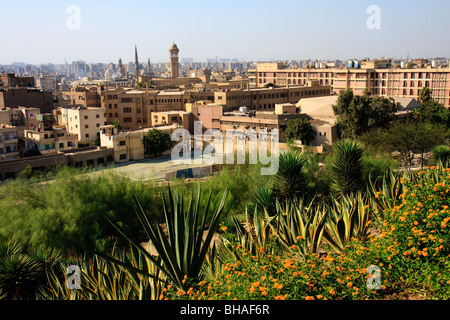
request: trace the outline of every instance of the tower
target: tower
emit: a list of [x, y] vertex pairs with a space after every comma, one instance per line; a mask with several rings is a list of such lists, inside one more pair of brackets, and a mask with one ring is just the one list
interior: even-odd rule
[[147, 69], [146, 71], [149, 76], [151, 75], [151, 65], [150, 58], [148, 58]]
[[139, 66], [138, 57], [137, 46], [135, 46], [135, 68], [136, 84], [139, 80]]
[[179, 67], [178, 56], [179, 50], [176, 44], [174, 43], [173, 42], [169, 49], [170, 55], [170, 62], [171, 78], [175, 78], [179, 77]]
[[122, 60], [123, 59], [119, 58], [118, 65], [118, 69], [119, 77], [124, 77], [125, 75], [125, 70], [123, 66]]

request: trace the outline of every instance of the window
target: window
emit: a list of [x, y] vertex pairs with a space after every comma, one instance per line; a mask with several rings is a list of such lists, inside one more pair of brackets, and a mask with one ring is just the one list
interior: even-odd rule
[[64, 148], [64, 143], [59, 143], [59, 148]]
[[88, 129], [89, 127], [89, 125], [85, 125], [85, 128]]
[[120, 154], [120, 160], [126, 160], [127, 156], [126, 154]]
[[126, 145], [126, 141], [122, 140], [124, 141], [119, 141], [119, 145], [121, 146], [125, 146]]
[[121, 101], [123, 103], [132, 103], [133, 101], [133, 99], [131, 98], [122, 98]]
[[132, 118], [128, 117], [125, 117], [124, 120], [125, 123], [132, 122]]
[[100, 115], [98, 114], [97, 113], [96, 118], [100, 118]]
[[96, 125], [97, 128], [101, 126], [100, 125], [98, 122]]
[[123, 112], [126, 113], [131, 113], [132, 112], [132, 108], [128, 107], [124, 108], [123, 107]]
[[89, 134], [85, 134], [85, 137], [88, 138], [89, 138]]
[[109, 104], [109, 109], [112, 109], [112, 104]]

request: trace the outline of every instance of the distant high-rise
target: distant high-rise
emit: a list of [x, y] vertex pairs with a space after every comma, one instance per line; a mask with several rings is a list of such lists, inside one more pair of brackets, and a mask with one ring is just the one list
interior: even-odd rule
[[170, 55], [170, 62], [171, 78], [175, 78], [179, 77], [179, 67], [178, 56], [179, 50], [176, 44], [174, 43], [173, 42], [169, 49]]
[[136, 83], [138, 82], [139, 72], [139, 64], [138, 57], [137, 46], [135, 46], [135, 69]]

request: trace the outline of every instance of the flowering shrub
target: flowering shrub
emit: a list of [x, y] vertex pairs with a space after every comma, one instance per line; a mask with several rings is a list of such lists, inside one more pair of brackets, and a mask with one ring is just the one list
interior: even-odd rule
[[[292, 299], [320, 300], [339, 299], [395, 299], [400, 295], [437, 299], [450, 298], [450, 209], [450, 170], [433, 167], [418, 173], [419, 179], [413, 181], [401, 181], [406, 187], [393, 209], [385, 211], [365, 241], [352, 240], [342, 253], [322, 252], [327, 248], [323, 246], [319, 254], [311, 254], [304, 258], [298, 252], [298, 242], [287, 250], [276, 246], [276, 242], [272, 242], [253, 255], [240, 245], [234, 246], [238, 254], [225, 260], [223, 270], [214, 278], [206, 279], [198, 283], [190, 283], [190, 290], [177, 292], [171, 288], [164, 289], [164, 299], [223, 299], [256, 300], [271, 299], [279, 300]], [[375, 197], [385, 197], [380, 192]]]

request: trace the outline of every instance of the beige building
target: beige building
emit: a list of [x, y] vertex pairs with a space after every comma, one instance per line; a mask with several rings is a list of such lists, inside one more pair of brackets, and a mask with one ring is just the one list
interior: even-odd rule
[[[105, 147], [108, 149], [113, 149], [113, 160], [116, 162], [123, 162], [135, 160], [141, 160], [145, 158], [145, 154], [143, 140], [145, 134], [149, 131], [155, 128], [124, 132], [121, 132], [112, 125], [108, 125], [100, 127], [100, 141], [101, 147]], [[174, 130], [179, 127], [175, 125], [156, 128], [166, 132], [171, 135]], [[164, 154], [170, 154], [169, 150]]]
[[61, 107], [54, 111], [56, 120], [59, 125], [64, 125], [67, 131], [72, 134], [76, 134], [78, 138], [78, 143], [88, 145], [100, 140], [100, 127], [107, 124], [106, 114], [104, 108], [76, 107]]
[[12, 159], [19, 156], [18, 141], [18, 131], [17, 127], [5, 124], [0, 124], [0, 161], [3, 160]]
[[61, 105], [67, 105], [89, 107], [100, 107], [101, 103], [99, 92], [99, 88], [96, 86], [89, 87], [79, 86], [75, 86], [77, 87], [72, 87], [70, 91], [63, 91], [61, 94], [61, 102], [60, 100]]
[[162, 112], [152, 112], [152, 126], [155, 127], [172, 125], [176, 125], [189, 130], [190, 122], [190, 113], [183, 111], [166, 111]]
[[223, 105], [226, 111], [234, 110], [240, 107], [246, 107], [250, 110], [267, 111], [275, 111], [275, 104], [292, 103], [296, 103], [300, 99], [306, 97], [330, 96], [331, 86], [327, 85], [319, 85], [319, 81], [307, 81], [304, 85], [285, 87], [278, 87], [258, 88], [243, 90], [227, 90], [219, 92], [214, 92], [214, 103]]
[[372, 61], [363, 61], [360, 68], [311, 68], [291, 69], [285, 68], [281, 63], [258, 63], [256, 73], [256, 82], [258, 87], [263, 87], [270, 83], [279, 86], [283, 86], [302, 85], [311, 80], [319, 81], [319, 85], [327, 85], [331, 86], [331, 92], [337, 94], [342, 90], [351, 89], [357, 94], [361, 94], [367, 89], [374, 95], [389, 97], [410, 98], [418, 99], [420, 90], [425, 87], [431, 88], [432, 94], [432, 98], [450, 108], [450, 68], [445, 68], [428, 66], [424, 66], [423, 63], [415, 66], [408, 64], [404, 68], [391, 66], [391, 60], [374, 60]]
[[38, 118], [39, 113], [40, 115], [40, 108], [34, 108], [18, 107], [16, 108], [7, 108], [0, 110], [0, 124], [6, 124], [18, 127], [18, 131], [25, 129], [30, 129], [34, 127], [37, 127], [39, 123]]
[[51, 130], [42, 130], [38, 129], [34, 130], [24, 130], [25, 152], [34, 150], [35, 151], [39, 151], [42, 155], [66, 151], [67, 150], [78, 149], [77, 135], [73, 134], [67, 133], [65, 127], [56, 127]]
[[182, 90], [171, 90], [163, 91], [155, 90], [115, 88], [103, 91], [101, 95], [102, 107], [105, 108], [107, 123], [111, 124], [113, 120], [118, 120], [122, 129], [127, 130], [137, 130], [150, 127], [152, 126], [151, 116], [152, 112], [172, 111], [184, 111], [186, 103], [190, 102], [190, 94]]

